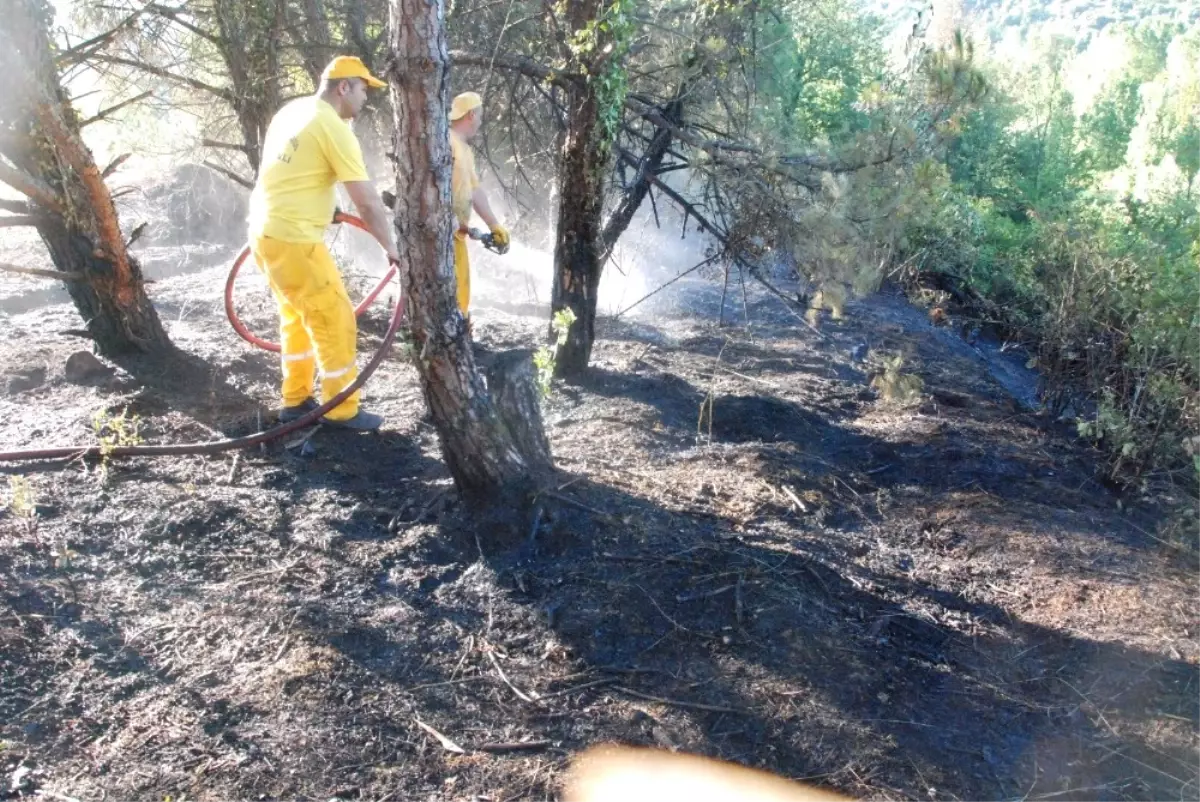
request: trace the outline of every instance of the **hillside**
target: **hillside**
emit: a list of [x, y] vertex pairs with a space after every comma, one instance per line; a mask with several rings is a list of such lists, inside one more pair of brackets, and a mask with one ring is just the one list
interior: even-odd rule
[[877, 0], [865, 6], [907, 32], [919, 11], [933, 7], [935, 15], [942, 14], [961, 20], [978, 41], [996, 45], [1004, 41], [1023, 42], [1051, 35], [1065, 36], [1075, 41], [1081, 51], [1096, 34], [1115, 26], [1131, 26], [1148, 23], [1200, 25], [1200, 5], [1190, 0], [950, 0], [946, 2], [922, 3], [905, 0]]

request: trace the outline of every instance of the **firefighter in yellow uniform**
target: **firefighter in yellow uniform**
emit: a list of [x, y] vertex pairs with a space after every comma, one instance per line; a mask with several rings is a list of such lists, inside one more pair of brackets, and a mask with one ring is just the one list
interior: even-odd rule
[[[361, 147], [349, 124], [367, 102], [367, 87], [382, 88], [387, 84], [372, 76], [359, 58], [337, 57], [325, 68], [316, 94], [291, 101], [274, 116], [265, 136], [258, 178], [251, 198], [249, 218], [250, 243], [256, 262], [268, 280], [279, 309], [283, 376], [281, 421], [295, 420], [318, 405], [311, 395], [316, 374], [319, 368], [321, 404], [335, 397], [357, 377], [355, 313], [335, 263], [322, 238], [335, 213], [335, 184], [341, 181], [368, 229], [393, 261], [398, 259], [392, 225], [364, 164]], [[378, 429], [383, 417], [360, 409], [357, 391], [322, 418], [323, 423], [364, 431]]]
[[495, 242], [502, 249], [510, 244], [509, 232], [501, 225], [493, 212], [487, 195], [480, 185], [475, 166], [474, 157], [468, 141], [478, 133], [482, 124], [482, 100], [476, 92], [464, 92], [453, 99], [450, 114], [450, 142], [453, 162], [451, 188], [452, 192], [452, 208], [459, 226], [454, 236], [454, 251], [458, 306], [464, 317], [469, 318], [470, 286], [470, 272], [467, 246], [469, 223], [473, 209], [488, 226]]

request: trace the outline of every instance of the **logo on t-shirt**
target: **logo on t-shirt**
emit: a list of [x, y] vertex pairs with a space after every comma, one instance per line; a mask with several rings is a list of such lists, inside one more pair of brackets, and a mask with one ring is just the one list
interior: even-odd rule
[[290, 163], [292, 155], [299, 147], [300, 142], [297, 136], [289, 139], [289, 148], [278, 155], [278, 160], [284, 163]]

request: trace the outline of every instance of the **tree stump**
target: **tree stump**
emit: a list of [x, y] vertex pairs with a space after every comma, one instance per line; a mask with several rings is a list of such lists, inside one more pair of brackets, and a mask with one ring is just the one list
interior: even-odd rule
[[485, 373], [489, 394], [503, 425], [507, 428], [516, 448], [524, 458], [532, 475], [537, 476], [547, 473], [553, 466], [549, 443], [544, 430], [540, 401], [540, 392], [532, 359], [533, 352], [527, 348], [502, 352], [490, 361]]

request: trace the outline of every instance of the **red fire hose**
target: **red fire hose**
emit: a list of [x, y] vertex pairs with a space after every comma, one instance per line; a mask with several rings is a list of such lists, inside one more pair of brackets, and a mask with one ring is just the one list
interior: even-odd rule
[[[87, 457], [115, 457], [214, 454], [232, 450], [249, 448], [278, 439], [312, 424], [346, 399], [363, 385], [383, 360], [400, 327], [404, 314], [404, 298], [399, 291], [390, 324], [380, 346], [353, 382], [330, 400], [295, 420], [255, 434], [237, 438], [196, 443], [123, 446], [70, 446], [0, 452], [0, 462], [38, 460], [51, 460]], [[280, 345], [259, 339], [247, 329], [233, 311], [232, 286], [238, 271], [249, 254], [248, 246], [234, 262], [226, 286], [226, 311], [235, 329], [247, 341], [269, 350], [278, 351]], [[387, 274], [356, 310], [357, 315], [375, 300], [396, 273], [397, 265], [393, 262]], [[360, 228], [366, 228], [359, 218], [338, 212], [334, 221], [348, 223]]]
[[[259, 337], [249, 330], [236, 313], [234, 303], [234, 284], [242, 266], [250, 255], [250, 249], [247, 245], [234, 261], [226, 281], [224, 296], [225, 310], [230, 323], [239, 336], [248, 342], [262, 349], [278, 353], [281, 349], [279, 344]], [[355, 308], [355, 315], [360, 316], [377, 298], [396, 273], [396, 265], [391, 265], [389, 270], [376, 286]], [[337, 210], [333, 219], [334, 223], [345, 223], [365, 231], [367, 227], [360, 218]]]

